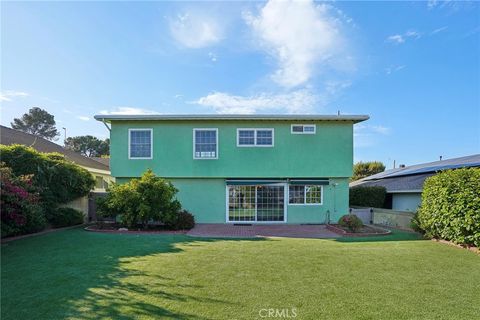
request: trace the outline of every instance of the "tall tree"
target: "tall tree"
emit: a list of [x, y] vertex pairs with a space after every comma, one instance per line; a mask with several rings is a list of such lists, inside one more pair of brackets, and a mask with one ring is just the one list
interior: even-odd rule
[[18, 130], [51, 140], [60, 134], [55, 127], [56, 123], [53, 116], [46, 111], [38, 107], [32, 107], [27, 114], [26, 112], [21, 118], [14, 118], [13, 122], [11, 122], [11, 128]]
[[109, 139], [101, 140], [96, 137], [89, 135], [85, 135], [87, 136], [82, 136], [70, 137], [66, 139], [65, 144], [66, 148], [80, 153], [88, 157], [98, 157], [102, 156], [109, 155]]
[[353, 170], [353, 177], [350, 179], [353, 181], [357, 180], [385, 171], [385, 165], [381, 162], [377, 161], [365, 162], [360, 162], [362, 161], [355, 163]]

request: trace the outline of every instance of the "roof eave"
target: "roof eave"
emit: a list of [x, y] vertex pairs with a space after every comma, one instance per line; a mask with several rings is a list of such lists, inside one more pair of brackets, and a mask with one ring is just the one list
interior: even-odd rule
[[299, 115], [219, 115], [215, 114], [195, 115], [168, 115], [160, 114], [156, 115], [150, 114], [148, 115], [95, 115], [94, 118], [99, 121], [105, 122], [118, 121], [140, 121], [144, 120], [159, 121], [170, 121], [174, 120], [181, 121], [199, 121], [203, 120], [218, 121], [226, 120], [237, 121], [246, 120], [269, 121], [273, 120], [284, 121], [344, 121], [356, 123], [370, 119], [368, 115], [305, 115], [307, 114]]

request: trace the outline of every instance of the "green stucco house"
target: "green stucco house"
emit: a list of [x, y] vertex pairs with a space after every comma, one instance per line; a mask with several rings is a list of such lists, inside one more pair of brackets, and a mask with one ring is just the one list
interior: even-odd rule
[[245, 224], [262, 223], [321, 224], [337, 220], [348, 211], [349, 178], [352, 174], [353, 150], [353, 124], [369, 119], [362, 115], [139, 115], [96, 115], [96, 119], [110, 126], [111, 152], [110, 166], [112, 175], [119, 184], [139, 176], [150, 167], [157, 175], [171, 180], [179, 190], [178, 197], [183, 207], [194, 214], [197, 223], [228, 223]]

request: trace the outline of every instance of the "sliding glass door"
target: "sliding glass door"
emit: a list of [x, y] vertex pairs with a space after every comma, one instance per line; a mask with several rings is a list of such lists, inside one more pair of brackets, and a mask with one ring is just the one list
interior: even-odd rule
[[228, 215], [227, 217], [229, 222], [285, 222], [285, 186], [282, 184], [273, 184], [271, 185], [235, 185], [227, 186], [228, 194]]

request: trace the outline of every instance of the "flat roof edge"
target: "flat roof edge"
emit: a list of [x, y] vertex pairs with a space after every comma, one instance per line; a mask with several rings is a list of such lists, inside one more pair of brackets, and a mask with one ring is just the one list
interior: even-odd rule
[[95, 115], [94, 118], [99, 121], [109, 122], [112, 121], [136, 121], [145, 120], [158, 121], [181, 120], [193, 121], [206, 120], [257, 120], [266, 121], [273, 120], [296, 121], [351, 121], [355, 123], [361, 122], [369, 119], [369, 115], [310, 115], [306, 114], [296, 115], [235, 115], [213, 114], [185, 115], [163, 114], [149, 114], [143, 115]]

